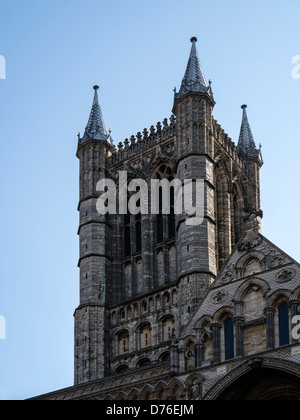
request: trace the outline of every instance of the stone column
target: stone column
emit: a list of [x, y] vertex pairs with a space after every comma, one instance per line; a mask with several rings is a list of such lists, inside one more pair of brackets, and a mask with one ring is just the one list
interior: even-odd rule
[[267, 346], [267, 350], [271, 350], [275, 348], [275, 332], [274, 319], [275, 309], [270, 307], [267, 307], [264, 311], [264, 313], [266, 317], [266, 326]]
[[171, 359], [171, 370], [172, 370], [176, 373], [178, 372], [179, 364], [179, 360], [178, 347], [175, 343], [174, 339], [172, 339], [170, 359]]
[[200, 368], [204, 359], [204, 354], [205, 346], [201, 341], [197, 343], [195, 347], [196, 353], [196, 369]]
[[[300, 305], [300, 302], [297, 300], [293, 300], [291, 301], [290, 302], [291, 319], [291, 323], [292, 321], [295, 316], [299, 315], [299, 311], [298, 309]], [[300, 341], [298, 340], [297, 340], [292, 337], [292, 344], [298, 343]], [[292, 325], [292, 329], [294, 326], [296, 325]]]
[[236, 357], [243, 357], [244, 355], [244, 333], [243, 328], [244, 318], [240, 316], [234, 318], [235, 327], [236, 345]]

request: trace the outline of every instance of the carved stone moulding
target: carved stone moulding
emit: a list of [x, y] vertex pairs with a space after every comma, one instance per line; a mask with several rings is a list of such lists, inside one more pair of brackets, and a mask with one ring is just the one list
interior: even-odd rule
[[285, 257], [281, 255], [278, 255], [274, 256], [269, 256], [266, 261], [268, 269], [269, 268], [276, 268], [282, 265], [285, 261]]
[[277, 281], [280, 283], [286, 283], [290, 281], [295, 277], [296, 273], [294, 269], [292, 269], [288, 268], [283, 270], [277, 275]]
[[213, 295], [211, 299], [212, 303], [216, 304], [220, 304], [220, 303], [224, 302], [225, 298], [227, 297], [227, 293], [223, 290], [221, 290], [219, 291]]

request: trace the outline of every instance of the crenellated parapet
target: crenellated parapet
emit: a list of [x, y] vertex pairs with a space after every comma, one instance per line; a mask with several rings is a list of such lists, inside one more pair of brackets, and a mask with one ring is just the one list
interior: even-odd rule
[[113, 166], [128, 159], [157, 145], [161, 143], [165, 140], [175, 136], [176, 132], [176, 120], [173, 114], [169, 119], [165, 118], [162, 123], [158, 122], [155, 128], [153, 124], [149, 130], [145, 128], [142, 133], [138, 132], [136, 135], [132, 135], [130, 139], [126, 138], [123, 143], [121, 141], [118, 145], [118, 147], [112, 155], [110, 159], [110, 165]]

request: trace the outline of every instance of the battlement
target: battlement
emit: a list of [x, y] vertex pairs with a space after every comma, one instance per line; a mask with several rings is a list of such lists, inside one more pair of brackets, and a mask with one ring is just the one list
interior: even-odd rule
[[167, 139], [173, 137], [176, 133], [176, 119], [174, 115], [171, 115], [169, 123], [167, 118], [163, 119], [163, 123], [159, 122], [156, 125], [156, 129], [153, 124], [149, 130], [145, 128], [143, 131], [143, 135], [140, 131], [136, 135], [131, 135], [130, 140], [126, 138], [123, 144], [121, 141], [118, 145], [118, 151], [115, 147], [115, 151], [111, 157], [111, 163], [113, 166], [137, 154], [145, 151], [149, 149]]

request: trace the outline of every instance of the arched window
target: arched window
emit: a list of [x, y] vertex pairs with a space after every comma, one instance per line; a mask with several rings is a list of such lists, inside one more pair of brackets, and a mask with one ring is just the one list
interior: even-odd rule
[[289, 329], [289, 307], [287, 302], [283, 301], [279, 306], [278, 310], [279, 320], [279, 345], [282, 346], [290, 344]]
[[225, 360], [229, 360], [234, 358], [234, 336], [233, 319], [231, 318], [227, 318], [224, 324], [225, 345]]
[[128, 331], [124, 331], [120, 333], [119, 333], [117, 338], [118, 342], [118, 356], [120, 355], [127, 354], [129, 351], [129, 335]]
[[[139, 213], [133, 217], [130, 213], [128, 208], [127, 212], [124, 216], [124, 258], [128, 258], [134, 253], [140, 253], [142, 250], [142, 229], [141, 225], [142, 221], [141, 213]], [[137, 207], [140, 207], [140, 198], [137, 202]], [[128, 195], [127, 199], [128, 203], [130, 199], [130, 195]]]
[[139, 327], [138, 331], [139, 339], [139, 348], [142, 349], [148, 347], [152, 345], [152, 330], [151, 325], [150, 323], [146, 323]]
[[174, 316], [170, 315], [165, 317], [164, 317], [160, 324], [161, 336], [161, 341], [163, 342], [167, 341], [171, 339], [175, 329], [175, 321]]
[[[174, 187], [170, 187], [170, 214], [168, 214], [167, 219], [168, 220], [167, 227], [164, 223], [163, 208], [163, 200], [162, 189], [160, 186], [159, 191], [159, 213], [156, 217], [156, 226], [157, 240], [157, 244], [161, 244], [165, 239], [173, 239], [175, 236], [175, 223], [174, 200]], [[156, 179], [163, 180], [165, 179], [169, 181], [173, 181], [172, 171], [170, 167], [164, 164], [159, 167], [159, 168], [156, 174]]]

